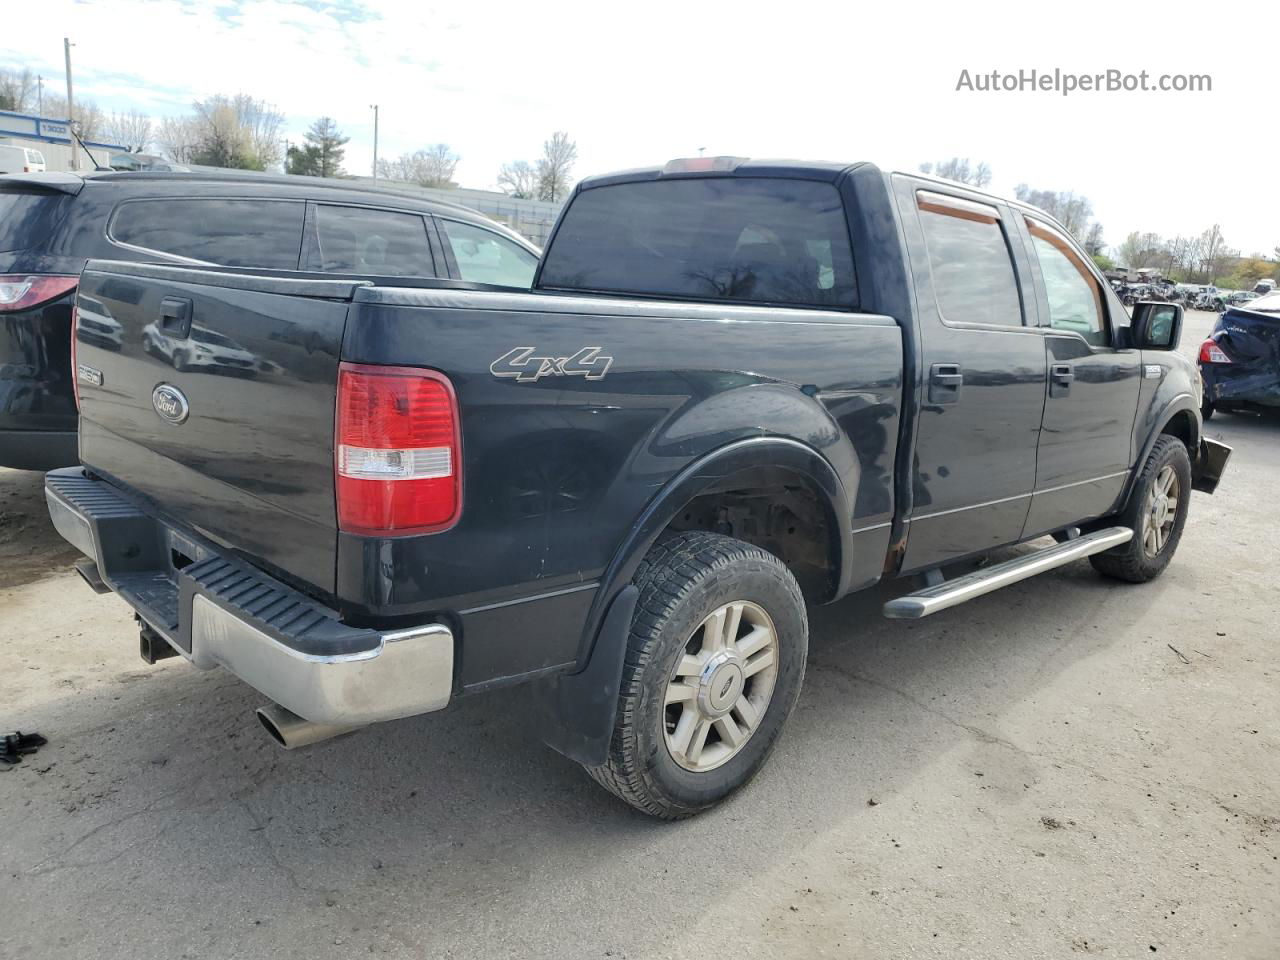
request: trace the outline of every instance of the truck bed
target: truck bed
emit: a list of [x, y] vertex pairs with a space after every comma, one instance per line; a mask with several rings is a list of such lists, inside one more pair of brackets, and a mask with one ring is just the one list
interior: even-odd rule
[[[657, 493], [708, 453], [742, 441], [786, 437], [825, 457], [853, 501], [840, 538], [863, 537], [849, 580], [874, 581], [883, 563], [894, 505], [892, 480], [902, 393], [902, 332], [892, 318], [876, 314], [471, 289], [448, 283], [384, 286], [366, 282], [92, 261], [80, 289], [124, 328], [120, 351], [79, 342], [82, 463], [161, 515], [332, 607], [351, 624], [408, 625], [429, 615], [452, 618], [463, 638], [459, 680], [464, 689], [574, 665], [583, 657], [583, 623], [609, 599], [595, 596], [602, 577]], [[457, 393], [462, 427], [463, 510], [452, 530], [427, 536], [369, 537], [338, 530], [334, 504], [334, 405], [339, 361], [429, 368], [447, 375]], [[165, 302], [188, 301], [193, 338], [160, 337]], [[184, 394], [190, 413], [178, 424], [158, 415], [152, 394], [166, 383]], [[196, 358], [189, 342], [202, 335], [213, 355]]]

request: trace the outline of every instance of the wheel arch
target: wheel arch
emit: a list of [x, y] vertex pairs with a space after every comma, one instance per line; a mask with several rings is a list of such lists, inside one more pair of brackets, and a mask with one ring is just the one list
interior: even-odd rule
[[1193, 466], [1197, 459], [1202, 431], [1202, 423], [1199, 410], [1199, 400], [1188, 393], [1181, 393], [1167, 401], [1149, 421], [1152, 425], [1148, 431], [1130, 472], [1121, 505], [1127, 504], [1142, 468], [1162, 434], [1175, 436], [1185, 444]]
[[[738, 490], [757, 482], [764, 471], [784, 475], [812, 494], [822, 513], [828, 537], [826, 554], [832, 573], [830, 588], [818, 601], [831, 599], [840, 594], [852, 545], [852, 500], [844, 479], [830, 461], [814, 448], [798, 440], [780, 436], [744, 438], [712, 450], [685, 467], [650, 500], [617, 549], [601, 581], [597, 597], [602, 609], [628, 583], [643, 556], [663, 532], [673, 527], [691, 504], [709, 494]], [[588, 623], [588, 634], [593, 633], [593, 623]]]

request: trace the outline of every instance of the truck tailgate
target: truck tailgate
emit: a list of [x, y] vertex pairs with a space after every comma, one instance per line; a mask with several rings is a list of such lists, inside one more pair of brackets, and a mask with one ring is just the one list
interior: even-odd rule
[[[334, 409], [339, 353], [350, 297], [360, 282], [280, 278], [186, 268], [90, 261], [82, 276], [77, 303], [76, 370], [80, 395], [80, 458], [85, 465], [150, 500], [163, 513], [234, 550], [330, 594], [334, 584], [336, 530], [333, 463]], [[92, 335], [98, 327], [116, 331], [112, 338]]]

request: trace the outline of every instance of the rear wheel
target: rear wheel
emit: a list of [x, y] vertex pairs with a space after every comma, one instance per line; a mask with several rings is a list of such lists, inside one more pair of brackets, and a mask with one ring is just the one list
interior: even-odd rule
[[605, 788], [641, 811], [665, 819], [682, 819], [714, 805], [750, 780], [764, 764], [799, 695], [807, 652], [807, 619], [803, 598], [794, 577], [780, 560], [762, 549], [719, 534], [697, 531], [678, 534], [653, 546], [633, 578], [640, 592], [630, 634], [615, 725], [607, 763], [587, 770]]
[[1202, 420], [1207, 421], [1211, 419], [1216, 410], [1214, 402], [1206, 395], [1202, 397], [1201, 410]]
[[1136, 482], [1127, 506], [1117, 519], [1118, 524], [1132, 528], [1135, 534], [1129, 543], [1089, 558], [1097, 570], [1107, 576], [1132, 582], [1146, 582], [1158, 576], [1167, 566], [1177, 548], [1187, 517], [1191, 488], [1191, 466], [1187, 449], [1179, 439], [1170, 435], [1162, 435], [1156, 442]]

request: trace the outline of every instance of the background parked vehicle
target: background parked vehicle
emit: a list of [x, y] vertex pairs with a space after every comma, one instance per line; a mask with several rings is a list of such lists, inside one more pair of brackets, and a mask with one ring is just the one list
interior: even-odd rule
[[167, 160], [161, 157], [129, 152], [117, 153], [110, 154], [107, 165], [113, 170], [122, 171], [171, 172], [191, 172], [191, 168], [186, 165]]
[[43, 155], [39, 150], [19, 145], [0, 143], [0, 174], [44, 173], [46, 169], [46, 163]]
[[1201, 345], [1198, 362], [1204, 386], [1202, 415], [1206, 420], [1217, 411], [1249, 410], [1271, 412], [1280, 411], [1280, 292], [1228, 306], [1210, 336]]
[[[528, 289], [537, 263], [538, 250], [521, 237], [468, 209], [388, 191], [353, 187], [340, 182], [255, 175], [112, 172], [83, 174], [48, 173], [0, 177], [0, 368], [0, 466], [45, 470], [78, 462], [70, 338], [71, 314], [79, 272], [90, 257], [315, 272], [335, 275], [449, 279]], [[151, 332], [149, 348], [174, 362], [206, 365], [224, 371], [259, 372], [227, 343], [202, 342], [175, 355], [159, 332]], [[101, 304], [83, 307], [85, 332], [110, 339], [119, 336], [114, 319]]]

